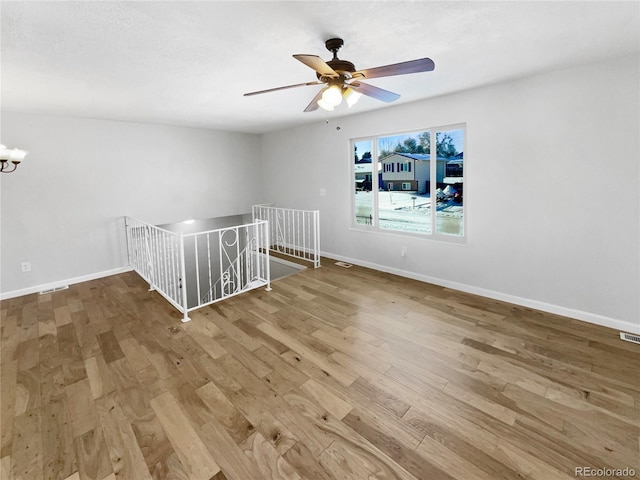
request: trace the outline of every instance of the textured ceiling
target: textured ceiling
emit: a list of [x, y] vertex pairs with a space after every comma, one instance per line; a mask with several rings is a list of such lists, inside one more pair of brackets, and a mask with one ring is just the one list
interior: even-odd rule
[[458, 2], [454, 1], [284, 2], [207, 1], [193, 2], [64, 1], [26, 2], [1, 2], [2, 72], [2, 105], [5, 110], [214, 128], [224, 130], [261, 133], [334, 116], [357, 113], [387, 106], [373, 99], [363, 98], [351, 111], [342, 106], [330, 115], [321, 110], [307, 114], [302, 111], [321, 87], [312, 86], [243, 98], [245, 92], [316, 80], [313, 71], [290, 56], [297, 53], [316, 54], [328, 60], [332, 55], [324, 49], [324, 40], [338, 35], [346, 41], [338, 56], [351, 61], [360, 69], [430, 56], [437, 66], [434, 72], [370, 80], [371, 84], [402, 94], [398, 104], [565, 67], [639, 52], [639, 2]]

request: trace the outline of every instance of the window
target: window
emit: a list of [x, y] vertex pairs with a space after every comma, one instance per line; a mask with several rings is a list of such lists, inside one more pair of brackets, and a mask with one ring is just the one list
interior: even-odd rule
[[[453, 241], [463, 240], [465, 235], [464, 196], [464, 173], [466, 125], [462, 124], [444, 127], [437, 127], [401, 134], [378, 136], [352, 140], [352, 151], [356, 153], [353, 173], [356, 184], [353, 201], [354, 227], [377, 231], [387, 231], [428, 236]], [[358, 190], [358, 182], [361, 175], [361, 165], [367, 163], [371, 187], [368, 191]], [[435, 148], [431, 148], [431, 139], [435, 139]]]

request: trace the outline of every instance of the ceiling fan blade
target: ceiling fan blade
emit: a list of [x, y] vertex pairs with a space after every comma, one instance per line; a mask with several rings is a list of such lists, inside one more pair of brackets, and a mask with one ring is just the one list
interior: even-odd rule
[[317, 102], [320, 100], [325, 89], [324, 88], [320, 90], [309, 104], [304, 110], [304, 112], [309, 112], [317, 110], [319, 107]]
[[392, 102], [400, 98], [400, 95], [365, 83], [358, 81], [356, 81], [349, 84], [349, 86], [355, 89], [355, 91], [382, 101], [388, 103]]
[[317, 82], [309, 82], [279, 87], [258, 91], [246, 93], [242, 96], [250, 96], [272, 92], [282, 90], [299, 87], [304, 86], [317, 85], [323, 82], [315, 81]]
[[358, 77], [362, 76], [367, 79], [390, 76], [432, 71], [434, 70], [435, 66], [434, 62], [428, 58], [425, 58], [404, 62], [357, 71], [353, 73], [353, 77]]
[[338, 77], [338, 73], [334, 70], [323, 60], [319, 56], [313, 55], [295, 54], [293, 57], [313, 69], [321, 75], [323, 76]]

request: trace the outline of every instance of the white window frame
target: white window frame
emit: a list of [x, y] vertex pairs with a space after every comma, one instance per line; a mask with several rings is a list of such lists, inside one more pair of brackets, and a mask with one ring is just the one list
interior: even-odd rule
[[[402, 132], [377, 134], [349, 139], [349, 152], [351, 185], [355, 185], [355, 172], [353, 158], [354, 144], [357, 142], [371, 140], [372, 146], [372, 224], [356, 224], [355, 207], [355, 192], [351, 190], [351, 213], [350, 228], [355, 230], [372, 232], [377, 234], [407, 236], [439, 241], [455, 244], [466, 244], [468, 237], [468, 213], [469, 187], [467, 177], [468, 168], [467, 127], [466, 123], [443, 125], [421, 129], [414, 129]], [[465, 163], [463, 171], [462, 182], [464, 186], [463, 221], [463, 235], [452, 235], [436, 232], [436, 213], [435, 204], [437, 185], [437, 181], [430, 181], [430, 197], [432, 202], [431, 233], [423, 233], [407, 232], [391, 229], [383, 229], [379, 227], [378, 197], [379, 189], [379, 178], [377, 169], [378, 159], [378, 138], [429, 131], [434, 147], [436, 143], [436, 133], [449, 131], [452, 130], [463, 130], [464, 134], [463, 150]], [[430, 163], [430, 179], [437, 179], [437, 154], [433, 153], [436, 161]], [[394, 185], [395, 181], [386, 183]], [[384, 166], [380, 171], [384, 171]]]

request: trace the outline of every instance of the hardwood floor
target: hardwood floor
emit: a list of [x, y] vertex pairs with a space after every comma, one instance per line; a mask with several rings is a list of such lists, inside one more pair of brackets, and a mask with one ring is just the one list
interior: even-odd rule
[[617, 331], [358, 267], [343, 269], [324, 258], [323, 265], [274, 282], [272, 292], [253, 291], [192, 313], [192, 321], [182, 325], [179, 313], [132, 272], [76, 285], [52, 294], [26, 296], [1, 302], [1, 431], [0, 472], [1, 479], [238, 479], [319, 479], [575, 479], [577, 467], [634, 469], [639, 476], [640, 346], [620, 341]]

